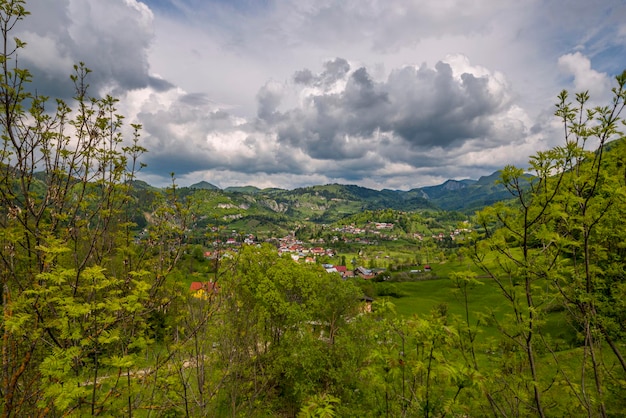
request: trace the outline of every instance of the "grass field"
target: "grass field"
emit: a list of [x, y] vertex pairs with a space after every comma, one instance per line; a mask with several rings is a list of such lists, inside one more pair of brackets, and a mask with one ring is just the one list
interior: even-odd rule
[[[402, 317], [426, 316], [441, 305], [445, 305], [449, 315], [465, 318], [466, 308], [463, 294], [457, 289], [454, 281], [446, 277], [439, 276], [435, 279], [400, 282], [392, 283], [401, 297], [390, 297], [389, 299], [396, 307], [396, 312]], [[510, 313], [510, 307], [502, 295], [501, 291], [492, 279], [479, 279], [480, 285], [475, 285], [469, 288], [467, 308], [471, 324], [476, 326], [479, 316], [492, 314], [498, 320], [503, 319], [505, 315]], [[563, 348], [571, 347], [575, 333], [563, 312], [550, 312], [545, 315], [545, 322], [542, 327], [545, 334], [550, 336], [554, 340]], [[481, 325], [483, 343], [489, 336], [496, 336], [499, 332], [495, 325], [486, 325]]]
[[[395, 283], [395, 285], [405, 296], [398, 298], [393, 298], [392, 302], [396, 305], [397, 313], [404, 316], [421, 315], [428, 315], [437, 305], [447, 304], [449, 314], [465, 315], [465, 309], [463, 297], [454, 286], [454, 282], [446, 278], [437, 279]], [[501, 303], [499, 294], [492, 282], [482, 281], [483, 285], [473, 287], [470, 292], [469, 307], [470, 312], [483, 311], [486, 306], [494, 307]]]

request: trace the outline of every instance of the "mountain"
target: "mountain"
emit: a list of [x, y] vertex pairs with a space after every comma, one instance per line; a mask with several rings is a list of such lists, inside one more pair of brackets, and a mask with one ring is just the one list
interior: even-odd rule
[[[366, 211], [379, 211], [389, 209], [406, 212], [423, 211], [453, 211], [471, 213], [486, 206], [511, 197], [504, 187], [496, 183], [501, 173], [496, 172], [476, 180], [448, 180], [440, 185], [418, 188], [407, 191], [385, 189], [376, 190], [354, 185], [331, 184], [306, 187], [289, 190], [274, 188], [260, 189], [254, 186], [232, 187], [221, 189], [205, 181], [178, 189], [179, 196], [192, 198], [192, 209], [196, 218], [194, 229], [201, 230], [205, 228], [222, 225], [227, 230], [262, 231], [266, 234], [279, 236], [293, 230], [304, 222], [330, 224]], [[145, 206], [154, 198], [151, 187], [147, 183], [136, 181], [138, 201], [144, 205], [137, 208], [137, 225], [143, 225], [147, 220], [141, 218], [146, 210]]]
[[189, 186], [190, 189], [197, 189], [216, 190], [220, 190], [220, 188], [212, 184], [205, 181], [201, 181], [201, 182]]
[[414, 190], [420, 190], [426, 198], [432, 200], [436, 200], [442, 198], [451, 194], [467, 188], [469, 186], [477, 183], [477, 180], [471, 180], [468, 179], [464, 180], [448, 180], [440, 185], [423, 187]]
[[321, 223], [330, 223], [351, 215], [365, 210], [392, 209], [411, 211], [421, 209], [435, 209], [435, 207], [423, 197], [408, 195], [404, 192], [387, 190], [378, 191], [354, 185], [329, 184], [293, 189], [295, 190], [266, 189], [252, 195], [257, 204], [279, 212], [291, 218], [308, 220]]
[[159, 189], [150, 185], [146, 182], [141, 180], [133, 180], [132, 182], [132, 186], [134, 190], [138, 191], [139, 190], [151, 190], [155, 191]]
[[433, 204], [423, 197], [400, 191], [387, 190], [379, 191], [354, 185], [329, 184], [288, 190], [268, 188], [243, 187], [220, 189], [197, 188], [197, 185], [179, 188], [179, 195], [192, 198], [192, 209], [196, 218], [194, 229], [202, 229], [210, 226], [225, 225], [227, 229], [251, 231], [274, 231], [274, 235], [280, 235], [294, 229], [297, 224], [307, 222], [330, 224], [363, 211], [372, 210], [394, 209], [402, 211], [429, 210], [439, 210]]
[[225, 192], [234, 193], [255, 194], [261, 191], [262, 190], [254, 186], [240, 186], [238, 187], [228, 187], [224, 189]]
[[256, 204], [271, 211], [291, 216], [300, 217], [320, 222], [333, 221], [361, 210], [391, 209], [409, 211], [424, 209], [437, 209], [470, 213], [499, 201], [509, 199], [510, 195], [503, 185], [496, 183], [500, 176], [500, 170], [489, 175], [481, 177], [477, 180], [466, 179], [460, 180], [450, 179], [439, 185], [417, 188], [407, 191], [385, 189], [378, 190], [352, 185], [330, 184], [306, 187], [289, 190], [274, 188], [260, 189], [254, 186], [246, 186], [228, 187], [222, 190], [215, 186], [204, 181], [190, 186], [189, 189], [219, 190], [236, 200], [240, 200], [245, 195]]
[[[261, 189], [251, 186], [228, 187], [221, 189], [205, 181], [200, 182], [179, 190], [183, 195], [195, 197], [197, 215], [208, 222], [211, 220], [230, 225], [241, 224], [269, 225], [273, 223], [282, 225], [300, 221], [329, 224], [363, 211], [374, 211], [388, 209], [403, 211], [436, 210], [456, 211], [469, 213], [500, 200], [508, 199], [510, 196], [504, 187], [495, 183], [501, 173], [497, 172], [476, 180], [448, 180], [440, 185], [418, 188], [407, 191], [385, 189], [376, 190], [354, 185], [332, 184], [311, 186], [289, 190], [274, 188]], [[142, 184], [143, 189], [148, 185]]]
[[510, 199], [511, 195], [502, 184], [498, 184], [497, 181], [500, 177], [501, 171], [496, 171], [490, 175], [481, 177], [477, 180], [448, 180], [441, 185], [425, 187], [411, 190], [409, 193], [420, 193], [434, 205], [444, 210], [452, 211], [473, 212], [482, 208], [493, 204], [499, 201]]

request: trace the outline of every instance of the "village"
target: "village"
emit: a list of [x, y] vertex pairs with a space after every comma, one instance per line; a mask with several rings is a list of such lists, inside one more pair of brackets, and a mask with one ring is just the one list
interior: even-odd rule
[[[328, 274], [338, 274], [342, 279], [357, 278], [365, 280], [386, 280], [390, 277], [385, 274], [388, 269], [380, 267], [369, 268], [357, 264], [357, 260], [352, 259], [349, 266], [345, 261], [345, 256], [340, 259], [336, 249], [323, 246], [327, 243], [323, 239], [311, 240], [307, 243], [298, 238], [292, 233], [280, 238], [264, 241], [276, 245], [278, 257], [288, 257], [296, 263], [320, 264]], [[363, 245], [375, 245], [382, 241], [394, 241], [398, 239], [398, 235], [391, 233], [394, 228], [394, 223], [373, 222], [363, 227], [349, 225], [333, 228], [334, 234], [330, 243], [343, 243]], [[238, 234], [234, 229], [229, 237], [212, 241], [214, 249], [208, 250], [203, 253], [205, 259], [210, 260], [226, 257], [231, 257], [242, 245], [257, 245], [261, 244], [253, 234]], [[206, 299], [212, 294], [218, 292], [219, 286], [211, 281], [203, 282], [195, 281], [190, 284], [189, 291], [195, 298]], [[432, 234], [429, 238], [434, 242], [442, 242], [447, 235], [453, 240], [460, 234], [469, 230], [454, 229], [448, 235], [442, 233]], [[410, 270], [410, 274], [428, 273], [432, 271], [431, 265], [427, 263], [419, 267]], [[413, 238], [420, 242], [424, 241], [425, 237], [421, 234], [413, 234]], [[373, 235], [377, 239], [367, 239], [363, 237]], [[328, 262], [336, 258], [339, 262]]]

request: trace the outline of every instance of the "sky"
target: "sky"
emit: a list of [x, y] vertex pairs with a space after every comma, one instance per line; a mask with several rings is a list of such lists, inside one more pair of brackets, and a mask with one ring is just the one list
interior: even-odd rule
[[15, 35], [28, 44], [19, 57], [20, 63], [31, 70], [38, 93], [68, 99], [73, 95], [69, 79], [74, 63], [83, 62], [92, 70], [89, 81], [92, 95], [111, 94], [120, 99], [118, 107], [126, 122], [142, 124], [141, 143], [148, 149], [139, 178], [159, 187], [171, 183], [171, 172], [182, 187], [205, 180], [221, 188], [248, 185], [289, 189], [330, 183], [353, 184], [374, 189], [409, 189], [443, 183], [447, 179], [477, 179], [511, 164], [525, 168], [531, 155], [564, 142], [563, 132], [553, 114], [559, 91], [589, 91], [595, 103], [606, 103], [616, 75], [626, 69], [626, 2], [620, 0], [200, 0], [26, 0], [30, 15], [15, 28]]

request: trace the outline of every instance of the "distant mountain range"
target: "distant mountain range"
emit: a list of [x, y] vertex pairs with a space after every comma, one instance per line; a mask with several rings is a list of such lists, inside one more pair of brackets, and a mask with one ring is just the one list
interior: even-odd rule
[[220, 188], [206, 181], [199, 182], [188, 187], [189, 191], [198, 190], [206, 190], [220, 192], [237, 200], [236, 195], [248, 195], [247, 202], [265, 202], [265, 206], [281, 213], [289, 213], [306, 212], [316, 218], [331, 220], [341, 214], [348, 215], [360, 210], [394, 209], [398, 210], [439, 209], [449, 211], [471, 212], [511, 197], [507, 190], [501, 185], [496, 183], [500, 175], [499, 171], [475, 180], [448, 180], [440, 185], [417, 188], [407, 191], [385, 189], [380, 191], [354, 185], [329, 184], [288, 190], [274, 188], [262, 189], [252, 186]]
[[[439, 185], [417, 188], [407, 191], [383, 189], [376, 190], [354, 185], [328, 184], [287, 190], [276, 188], [261, 189], [253, 186], [219, 188], [205, 180], [187, 187], [177, 187], [177, 197], [191, 197], [188, 202], [196, 220], [194, 227], [199, 228], [218, 225], [234, 230], [245, 231], [262, 230], [276, 232], [276, 236], [306, 222], [330, 224], [363, 212], [390, 209], [400, 211], [453, 211], [469, 214], [500, 201], [510, 200], [512, 196], [498, 180], [502, 172], [498, 171], [475, 180], [448, 180]], [[133, 192], [136, 204], [132, 209], [133, 221], [141, 228], [148, 223], [154, 201], [165, 189], [154, 187], [144, 181], [135, 180]], [[622, 143], [625, 138], [606, 145], [605, 161], [616, 159], [622, 164], [623, 156], [616, 144]], [[46, 174], [42, 172], [34, 174], [42, 185], [33, 188], [40, 191], [45, 189]]]
[[502, 184], [496, 183], [500, 179], [501, 171], [496, 171], [490, 175], [481, 177], [477, 180], [448, 180], [441, 185], [425, 187], [413, 190], [420, 190], [424, 195], [430, 201], [436, 206], [442, 209], [451, 211], [472, 212], [493, 204], [499, 201], [510, 199], [512, 197]]

